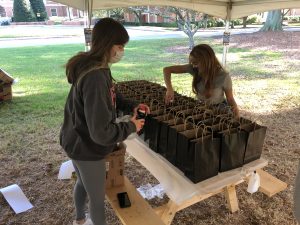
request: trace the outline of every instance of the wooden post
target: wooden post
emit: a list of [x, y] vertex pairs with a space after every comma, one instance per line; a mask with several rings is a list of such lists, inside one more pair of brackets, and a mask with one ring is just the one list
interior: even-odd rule
[[169, 225], [171, 224], [175, 215], [178, 210], [178, 205], [176, 205], [171, 199], [166, 206], [165, 210], [164, 211], [161, 216], [161, 218], [164, 223], [164, 224]]
[[231, 185], [226, 187], [225, 186], [224, 191], [225, 196], [229, 209], [232, 213], [237, 211], [239, 210], [237, 197], [236, 194], [235, 185]]
[[287, 188], [287, 184], [268, 173], [262, 170], [263, 169], [258, 169], [257, 172], [259, 174], [260, 178], [260, 186], [259, 191], [263, 192], [265, 194], [269, 197], [270, 197], [281, 191], [285, 190]]

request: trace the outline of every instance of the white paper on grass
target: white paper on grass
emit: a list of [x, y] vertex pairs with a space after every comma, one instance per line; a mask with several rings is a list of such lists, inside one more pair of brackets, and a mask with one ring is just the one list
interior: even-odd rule
[[240, 168], [221, 173], [216, 176], [195, 184], [186, 177], [181, 171], [160, 155], [151, 150], [143, 140], [139, 137], [132, 139], [128, 139], [124, 142], [127, 146], [126, 151], [144, 166], [159, 182], [170, 199], [177, 204], [180, 204], [196, 195], [203, 195], [211, 193], [244, 179], [248, 175], [252, 172], [267, 165], [267, 161], [263, 159], [260, 159], [249, 163]]
[[68, 161], [67, 161], [63, 163], [62, 164], [59, 171], [58, 178], [59, 179], [71, 179], [72, 175], [72, 174], [75, 170], [73, 164], [71, 160], [70, 160]]
[[33, 206], [29, 201], [27, 197], [26, 197], [21, 189], [17, 184], [14, 184], [1, 189], [0, 188], [0, 193], [1, 191], [3, 195], [6, 200], [15, 212], [17, 214], [28, 210], [32, 208], [33, 208]]

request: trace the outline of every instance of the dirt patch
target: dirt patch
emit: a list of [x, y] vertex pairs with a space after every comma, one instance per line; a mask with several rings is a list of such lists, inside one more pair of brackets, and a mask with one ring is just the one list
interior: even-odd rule
[[[235, 87], [235, 96], [238, 96], [238, 103], [241, 108], [241, 114], [258, 120], [268, 128], [262, 157], [268, 160], [267, 171], [288, 184], [288, 189], [270, 198], [261, 193], [250, 194], [246, 192], [246, 185], [242, 184], [237, 187], [237, 193], [240, 211], [231, 214], [227, 208], [224, 195], [220, 194], [200, 202], [177, 213], [172, 224], [177, 225], [205, 225], [209, 224], [216, 225], [222, 224], [239, 225], [279, 225], [283, 224], [296, 225], [292, 210], [293, 204], [293, 193], [294, 181], [300, 156], [300, 104], [299, 89], [300, 83], [295, 84], [295, 92], [277, 83], [271, 85], [264, 80], [244, 81], [236, 76], [232, 77], [240, 84]], [[70, 225], [74, 215], [74, 208], [72, 198], [72, 189], [76, 180], [61, 181], [57, 179], [58, 170], [61, 163], [68, 159], [63, 152], [58, 143], [59, 126], [55, 127], [40, 129], [40, 132], [30, 131], [25, 128], [18, 131], [14, 131], [8, 136], [0, 135], [0, 188], [15, 183], [19, 184], [26, 195], [35, 207], [27, 212], [16, 215], [1, 196], [0, 198], [1, 213], [0, 220], [0, 225], [17, 225], [21, 224]], [[282, 32], [276, 33], [279, 37], [271, 32], [232, 36], [232, 46], [262, 50], [278, 51], [283, 53], [283, 63], [288, 61], [295, 62], [299, 61], [300, 32]], [[126, 174], [136, 187], [147, 183], [158, 184], [157, 180], [141, 165], [134, 159], [126, 154]], [[106, 201], [106, 212], [108, 224], [121, 225], [113, 210]], [[168, 52], [183, 53], [189, 54], [188, 48], [175, 46], [167, 49]], [[164, 199], [155, 199], [150, 201], [151, 205], [155, 207], [165, 204], [168, 200], [165, 195]], [[292, 72], [299, 73], [294, 67]], [[216, 43], [222, 40], [216, 37]]]
[[[242, 48], [246, 48], [254, 50], [267, 50], [275, 52], [281, 52], [289, 59], [293, 59], [300, 60], [299, 48], [300, 44], [300, 31], [290, 32], [280, 32], [282, 31], [274, 32], [258, 32], [250, 34], [246, 34], [232, 35], [230, 41], [230, 47]], [[184, 54], [188, 55], [190, 53], [190, 49], [185, 46], [173, 46], [165, 49], [170, 53]], [[222, 37], [211, 38], [217, 43], [222, 43]]]
[[233, 35], [231, 38], [231, 46], [233, 47], [246, 48], [262, 50], [267, 50], [277, 52], [281, 52], [289, 59], [293, 59], [300, 60], [299, 47], [300, 49], [300, 32], [273, 32], [258, 32], [251, 34]]

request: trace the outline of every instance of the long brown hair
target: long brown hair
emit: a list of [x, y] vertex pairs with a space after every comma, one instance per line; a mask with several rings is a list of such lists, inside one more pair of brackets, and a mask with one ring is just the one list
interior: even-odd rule
[[191, 52], [190, 55], [197, 63], [200, 68], [200, 72], [198, 72], [193, 76], [192, 89], [195, 94], [198, 94], [197, 89], [197, 85], [202, 79], [204, 80], [205, 90], [204, 94], [208, 99], [211, 95], [211, 91], [213, 82], [215, 78], [220, 72], [221, 70], [225, 71], [220, 63], [217, 58], [214, 51], [209, 45], [205, 44], [199, 44], [194, 47]]
[[96, 23], [93, 29], [92, 34], [92, 38], [91, 49], [87, 52], [80, 52], [76, 55], [69, 59], [66, 65], [66, 74], [69, 84], [75, 84], [78, 78], [88, 73], [88, 72], [101, 67], [104, 64], [108, 63], [110, 57], [110, 51], [113, 45], [125, 45], [129, 40], [129, 36], [126, 30], [123, 25], [116, 21], [110, 18], [103, 18]]

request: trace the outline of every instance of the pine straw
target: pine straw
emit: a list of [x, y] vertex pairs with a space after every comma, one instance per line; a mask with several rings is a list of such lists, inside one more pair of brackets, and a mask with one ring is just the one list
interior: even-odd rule
[[[273, 175], [288, 184], [288, 189], [270, 198], [261, 193], [250, 194], [246, 192], [246, 184], [237, 185], [237, 193], [240, 210], [232, 215], [227, 208], [224, 195], [220, 194], [198, 203], [177, 213], [172, 224], [177, 225], [207, 225], [232, 224], [230, 225], [296, 224], [292, 211], [293, 203], [293, 184], [300, 156], [300, 128], [299, 124], [300, 112], [299, 104], [300, 100], [299, 93], [290, 93], [290, 90], [279, 85], [264, 85], [263, 81], [250, 81], [235, 87], [235, 96], [239, 96], [238, 103], [241, 107], [242, 115], [246, 115], [257, 119], [268, 127], [267, 134], [263, 150], [263, 157], [269, 161], [269, 165], [265, 169]], [[13, 133], [14, 137], [8, 137], [10, 145], [0, 133], [1, 147], [0, 152], [4, 152], [0, 157], [0, 188], [17, 182], [35, 207], [27, 212], [16, 215], [1, 196], [0, 198], [1, 212], [0, 225], [27, 224], [63, 225], [71, 224], [74, 214], [74, 208], [72, 200], [72, 190], [75, 180], [63, 181], [57, 180], [58, 169], [61, 163], [67, 159], [57, 142], [59, 127], [38, 129], [40, 133], [27, 132], [21, 128]], [[276, 38], [273, 33], [263, 34], [259, 33], [246, 35], [237, 35], [232, 37], [232, 42], [239, 46], [254, 49], [265, 49], [283, 52], [285, 57], [282, 64], [299, 59], [299, 43], [300, 37], [299, 32], [277, 33]], [[157, 184], [157, 180], [142, 166], [134, 159], [126, 154], [126, 174], [136, 187], [146, 183]], [[106, 212], [108, 224], [122, 225], [106, 201]], [[163, 200], [157, 199], [151, 200], [150, 204], [155, 207], [166, 203], [169, 199], [165, 196]], [[233, 79], [240, 80], [238, 76], [233, 75]], [[175, 46], [173, 50], [182, 51]], [[216, 43], [221, 41], [217, 38]], [[292, 69], [284, 67], [285, 70]], [[259, 92], [263, 87], [263, 92]], [[289, 42], [292, 38], [293, 42]]]

